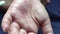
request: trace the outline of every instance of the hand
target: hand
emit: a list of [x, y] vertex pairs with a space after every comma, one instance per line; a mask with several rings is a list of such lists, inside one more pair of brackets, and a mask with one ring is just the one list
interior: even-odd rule
[[[40, 28], [41, 27], [43, 31], [43, 33], [52, 33], [53, 34], [53, 32], [50, 22], [48, 15], [44, 7], [39, 1], [40, 0], [14, 0], [10, 7], [9, 8], [2, 21], [2, 27], [4, 31], [12, 30], [10, 29], [14, 27], [12, 26], [9, 30], [9, 28], [13, 22], [17, 23], [19, 26], [19, 31], [21, 29], [25, 29], [24, 32], [25, 30], [29, 33], [30, 32], [38, 33], [38, 28]], [[12, 31], [14, 31], [13, 29]], [[43, 15], [44, 15], [44, 16], [43, 17]]]
[[10, 26], [10, 31], [7, 32], [10, 34], [37, 34], [33, 32], [30, 32], [26, 33], [28, 32], [24, 29], [19, 28], [19, 25], [17, 23], [13, 22], [12, 23]]

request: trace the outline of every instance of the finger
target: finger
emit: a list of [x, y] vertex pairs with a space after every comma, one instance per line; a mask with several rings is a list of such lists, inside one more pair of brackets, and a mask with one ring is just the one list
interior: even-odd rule
[[20, 29], [19, 34], [27, 34], [27, 31], [23, 29]]
[[[15, 6], [13, 5], [17, 2], [14, 1], [13, 2], [10, 6], [7, 12], [3, 18], [2, 23], [2, 27], [5, 32], [7, 32], [9, 28], [10, 23], [12, 23], [12, 17], [15, 16], [15, 10], [16, 12], [15, 7], [14, 9]], [[13, 7], [13, 6], [14, 6], [14, 7]]]
[[12, 17], [10, 13], [6, 13], [4, 17], [3, 18], [2, 23], [2, 27], [5, 32], [8, 31], [10, 23], [12, 22]]
[[11, 25], [10, 29], [8, 33], [11, 34], [19, 34], [19, 29], [20, 29], [18, 24], [15, 22], [14, 21]]
[[50, 20], [51, 19], [47, 18], [41, 27], [42, 28], [43, 34], [54, 34], [51, 24]]
[[27, 33], [30, 34], [35, 34], [37, 33], [29, 32], [31, 33]]
[[32, 18], [27, 16], [26, 18], [22, 19], [20, 23], [21, 24], [20, 27], [21, 25], [24, 26], [20, 28], [22, 28], [26, 30], [28, 32], [36, 32], [37, 34], [38, 28], [36, 24], [32, 19]]

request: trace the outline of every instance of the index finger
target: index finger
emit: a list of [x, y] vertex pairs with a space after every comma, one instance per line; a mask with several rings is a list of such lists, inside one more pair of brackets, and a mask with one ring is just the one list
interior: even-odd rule
[[12, 22], [12, 16], [8, 11], [3, 18], [2, 23], [2, 27], [5, 32], [8, 31], [10, 23]]

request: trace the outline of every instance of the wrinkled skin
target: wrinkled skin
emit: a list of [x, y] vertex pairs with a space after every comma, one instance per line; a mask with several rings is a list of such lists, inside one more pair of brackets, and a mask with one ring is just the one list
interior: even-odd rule
[[41, 2], [38, 1], [40, 0], [14, 0], [13, 2], [7, 11], [4, 17], [3, 18], [2, 23], [2, 27], [4, 31], [9, 33], [10, 34], [37, 34], [38, 33], [38, 29], [41, 28], [42, 28], [43, 32], [43, 34], [53, 34], [53, 31], [51, 25], [50, 20], [46, 11], [44, 7]]

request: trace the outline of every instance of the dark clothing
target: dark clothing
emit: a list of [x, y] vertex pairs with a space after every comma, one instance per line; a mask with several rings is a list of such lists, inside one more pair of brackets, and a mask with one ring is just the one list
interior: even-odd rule
[[54, 34], [60, 34], [60, 0], [50, 0], [52, 1], [48, 4], [47, 4], [46, 8], [51, 20], [52, 25], [54, 32]]
[[[50, 0], [52, 1], [48, 4], [46, 6], [47, 11], [51, 20], [51, 23], [53, 28], [54, 34], [60, 34], [60, 0]], [[41, 31], [42, 30], [39, 30], [39, 34], [42, 34]]]
[[0, 34], [6, 34], [8, 33], [4, 33], [1, 27], [1, 23], [3, 16], [5, 13], [6, 9], [5, 9], [0, 6]]

